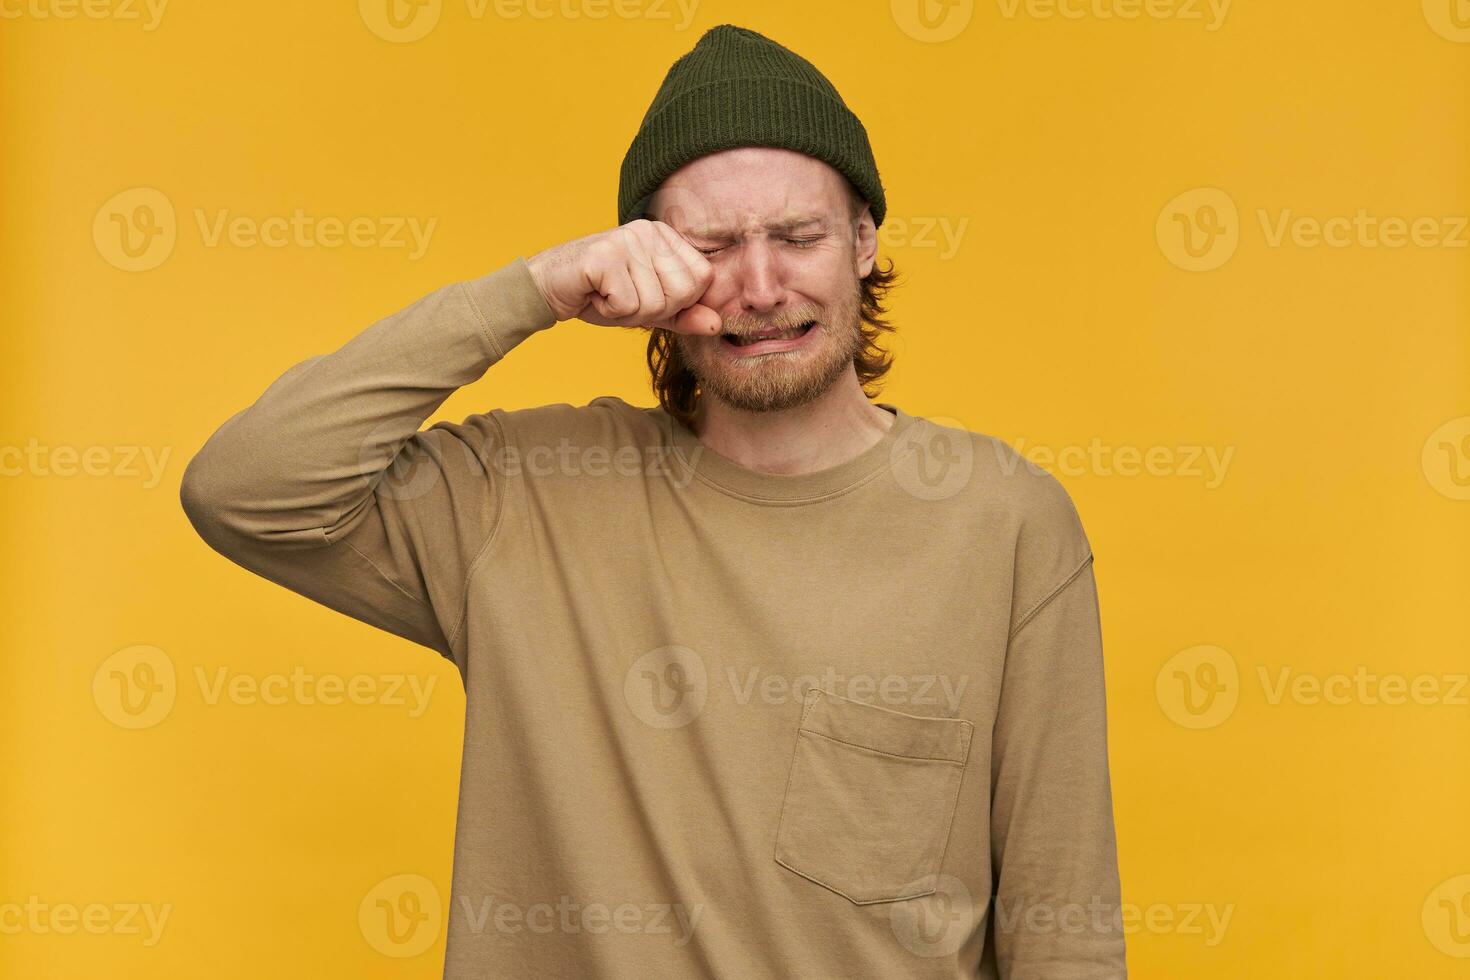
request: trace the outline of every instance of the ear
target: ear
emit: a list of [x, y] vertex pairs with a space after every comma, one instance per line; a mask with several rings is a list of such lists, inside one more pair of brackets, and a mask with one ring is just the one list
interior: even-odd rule
[[876, 229], [869, 204], [864, 203], [862, 211], [854, 221], [855, 243], [855, 272], [859, 279], [865, 278], [872, 270], [875, 263], [877, 250]]

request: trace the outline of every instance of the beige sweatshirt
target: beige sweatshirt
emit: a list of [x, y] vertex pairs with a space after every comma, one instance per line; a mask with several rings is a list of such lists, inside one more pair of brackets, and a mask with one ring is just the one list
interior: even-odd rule
[[467, 712], [445, 969], [446, 978], [1002, 978], [1044, 980], [1126, 976], [1109, 779], [1099, 616], [1089, 543], [1066, 491], [994, 438], [927, 421], [880, 402], [896, 419], [878, 443], [844, 464], [801, 476], [762, 475], [715, 453], [665, 413], [610, 397], [513, 411], [497, 409], [419, 430], [437, 406], [555, 318], [521, 257], [484, 277], [442, 287], [331, 352], [294, 366], [211, 437], [184, 473], [182, 505], [205, 541], [238, 564], [314, 600], [450, 657], [465, 681]]

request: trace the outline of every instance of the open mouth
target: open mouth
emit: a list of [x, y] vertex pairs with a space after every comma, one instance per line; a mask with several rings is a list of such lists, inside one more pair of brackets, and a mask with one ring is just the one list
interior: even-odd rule
[[738, 335], [731, 333], [722, 333], [722, 340], [731, 347], [752, 353], [788, 349], [800, 342], [816, 325], [816, 320], [809, 320], [797, 326], [779, 329], [775, 328], [766, 329], [747, 334]]

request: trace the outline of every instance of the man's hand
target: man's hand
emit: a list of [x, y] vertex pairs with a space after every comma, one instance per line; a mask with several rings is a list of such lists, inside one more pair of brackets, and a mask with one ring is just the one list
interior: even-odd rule
[[562, 244], [533, 255], [527, 262], [539, 290], [560, 321], [574, 318], [602, 326], [642, 326], [698, 335], [714, 335], [720, 332], [723, 320], [713, 308], [698, 303], [713, 280], [713, 268], [706, 258], [667, 223], [638, 219], [613, 229]]

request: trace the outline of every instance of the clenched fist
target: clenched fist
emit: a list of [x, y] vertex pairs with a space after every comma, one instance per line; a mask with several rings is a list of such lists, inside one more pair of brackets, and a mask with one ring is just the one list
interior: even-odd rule
[[723, 320], [713, 308], [698, 303], [715, 277], [709, 260], [665, 222], [638, 219], [613, 229], [562, 244], [533, 255], [527, 262], [539, 290], [559, 320], [575, 319], [602, 326], [637, 326], [667, 329], [686, 334], [713, 335], [720, 333]]

